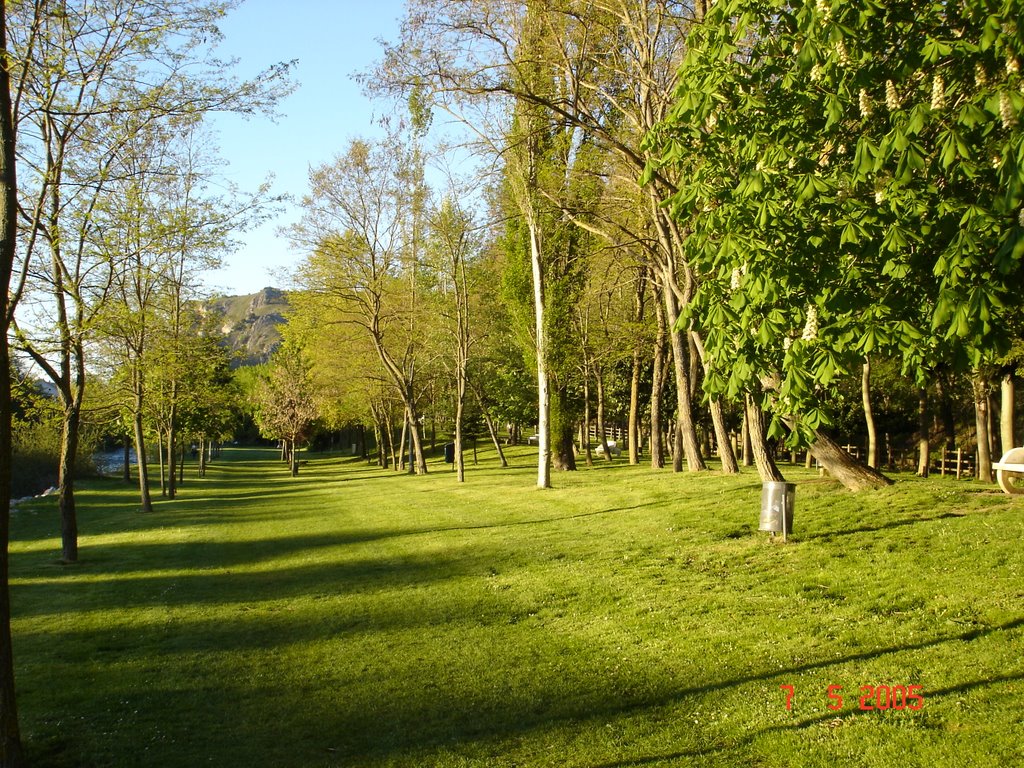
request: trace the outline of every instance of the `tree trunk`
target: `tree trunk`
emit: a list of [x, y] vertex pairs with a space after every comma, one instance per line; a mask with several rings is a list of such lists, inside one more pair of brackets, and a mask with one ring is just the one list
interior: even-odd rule
[[162, 498], [166, 496], [166, 474], [163, 436], [158, 429], [156, 436], [156, 445], [158, 461], [159, 475], [159, 481]]
[[465, 386], [464, 371], [460, 369], [457, 382], [454, 445], [454, 459], [458, 483], [465, 483], [465, 467], [463, 453], [463, 418], [465, 394]]
[[637, 347], [633, 353], [630, 392], [630, 400], [628, 422], [628, 438], [629, 464], [635, 465], [639, 464], [641, 449], [640, 420], [640, 391], [642, 368], [641, 350]]
[[551, 466], [558, 471], [575, 471], [577, 468], [575, 459], [574, 430], [575, 415], [569, 405], [569, 394], [563, 386], [554, 386], [551, 393], [550, 412]]
[[930, 464], [930, 418], [928, 392], [927, 387], [918, 387], [918, 460], [917, 475], [921, 477], [928, 477]]
[[877, 430], [871, 402], [870, 385], [871, 367], [870, 358], [866, 357], [862, 369], [862, 400], [868, 440], [867, 451], [867, 465], [872, 468], [878, 468], [878, 451]]
[[198, 438], [198, 477], [206, 477], [206, 467], [207, 441], [205, 435]]
[[1000, 434], [1003, 454], [1007, 452], [1018, 445], [1016, 441], [1014, 432], [1015, 420], [1015, 385], [1013, 373], [1006, 373], [1001, 380]]
[[145, 513], [152, 512], [152, 502], [150, 494], [148, 479], [148, 465], [146, 459], [146, 451], [141, 404], [141, 399], [137, 395], [135, 412], [133, 416], [133, 424], [139, 483], [141, 511]]
[[399, 454], [394, 467], [396, 472], [407, 470], [411, 473], [413, 471], [410, 459], [411, 451], [408, 450], [409, 442], [409, 425], [407, 411], [403, 416], [403, 423], [397, 447]]
[[652, 389], [650, 403], [650, 439], [651, 467], [657, 469], [665, 468], [665, 451], [663, 417], [663, 392], [668, 368], [666, 364], [667, 346], [666, 324], [664, 311], [660, 304], [655, 302], [657, 324], [658, 330], [655, 342], [652, 366]]
[[988, 382], [983, 379], [980, 373], [976, 371], [972, 379], [976, 421], [976, 444], [977, 448], [976, 467], [978, 479], [984, 482], [989, 483], [993, 482], [992, 469], [990, 424], [989, 413], [989, 391]]
[[762, 482], [783, 482], [785, 479], [775, 462], [768, 445], [763, 412], [759, 403], [753, 396], [747, 394], [745, 398], [746, 415], [752, 455]]
[[502, 468], [506, 468], [508, 463], [504, 453], [494, 419], [488, 411], [481, 404], [481, 411], [491, 439], [494, 446]]
[[597, 432], [605, 459], [610, 462], [612, 458], [607, 439], [604, 416], [604, 395], [603, 372], [599, 366], [595, 371], [595, 378], [597, 386]]
[[538, 224], [530, 218], [528, 225], [530, 243], [535, 319], [535, 345], [538, 391], [538, 437], [539, 445], [537, 487], [542, 488], [551, 488], [550, 474], [552, 454], [551, 449], [551, 402], [550, 379], [547, 363], [547, 345], [545, 311], [545, 289], [542, 251]]
[[[638, 333], [633, 347], [632, 356], [629, 410], [628, 423], [628, 440], [629, 464], [634, 465], [639, 464], [641, 449], [640, 420], [640, 390], [642, 374], [642, 350], [641, 334]], [[638, 328], [643, 322], [645, 314], [647, 277], [647, 270], [645, 266], [640, 271], [637, 281], [637, 287], [634, 303], [634, 321]]]
[[467, 385], [477, 401], [500, 462], [501, 468], [506, 468], [508, 463], [502, 448], [498, 432], [497, 426], [492, 415], [486, 405], [473, 379], [467, 377]]
[[744, 400], [743, 409], [743, 417], [741, 431], [742, 457], [742, 463], [744, 467], [754, 466], [754, 458], [752, 453], [751, 436], [749, 427], [750, 415], [749, 408]]
[[177, 462], [176, 443], [176, 434], [173, 425], [173, 420], [169, 424], [167, 434], [167, 460], [168, 466], [167, 497], [173, 500], [176, 495], [176, 466]]
[[723, 472], [727, 474], [737, 474], [739, 470], [731, 438], [726, 427], [722, 403], [719, 398], [715, 398], [709, 404]]
[[299, 471], [298, 453], [295, 436], [287, 440], [290, 474], [293, 478], [299, 475]]
[[666, 307], [666, 317], [673, 356], [677, 398], [677, 439], [683, 450], [674, 452], [673, 471], [682, 471], [681, 458], [685, 456], [688, 470], [692, 472], [705, 471], [707, 468], [700, 450], [693, 418], [688, 352], [688, 342], [681, 331], [675, 328], [679, 317], [678, 303], [674, 293], [667, 284], [663, 290]]
[[834, 477], [848, 489], [857, 491], [885, 487], [893, 482], [876, 470], [859, 462], [851, 456], [836, 442], [820, 431], [816, 431], [810, 449], [818, 462]]
[[77, 516], [74, 489], [74, 478], [80, 431], [80, 406], [73, 402], [65, 411], [63, 422], [58, 471], [58, 506], [61, 522], [62, 554], [61, 560], [65, 563], [75, 563], [78, 559], [78, 541]]
[[590, 408], [590, 390], [589, 377], [584, 373], [583, 390], [583, 397], [584, 411], [581, 429], [581, 437], [580, 442], [581, 450], [584, 454], [586, 466], [591, 467], [594, 465], [590, 440], [591, 413]]
[[6, 56], [6, 4], [0, 1], [0, 125], [0, 252], [0, 368], [4, 372], [0, 382], [0, 765], [4, 768], [20, 768], [26, 764], [21, 743], [16, 698], [10, 617], [9, 568], [9, 541], [12, 453], [10, 354], [8, 335], [11, 311], [9, 291], [16, 250], [17, 193], [15, 139], [10, 92], [9, 70], [14, 65]]
[[410, 457], [412, 464], [409, 471], [421, 475], [425, 475], [428, 471], [425, 459], [422, 436], [420, 430], [419, 416], [415, 409], [413, 394], [410, 390], [408, 394], [407, 417], [412, 442], [413, 456]]

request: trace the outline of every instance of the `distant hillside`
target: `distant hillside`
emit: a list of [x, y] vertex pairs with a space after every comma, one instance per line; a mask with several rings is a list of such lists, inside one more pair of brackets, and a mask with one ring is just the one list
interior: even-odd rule
[[286, 321], [284, 316], [289, 306], [284, 292], [267, 286], [258, 293], [248, 295], [217, 297], [206, 303], [209, 309], [223, 317], [221, 329], [235, 358], [234, 365], [239, 366], [265, 363], [282, 339], [278, 328]]

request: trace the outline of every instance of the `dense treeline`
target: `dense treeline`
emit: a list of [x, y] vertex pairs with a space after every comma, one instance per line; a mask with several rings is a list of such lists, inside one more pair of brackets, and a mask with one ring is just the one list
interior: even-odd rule
[[[365, 422], [382, 444], [411, 442], [421, 472], [424, 423], [458, 437], [466, 402], [475, 403], [487, 424], [538, 430], [540, 486], [550, 485], [549, 468], [572, 470], [616, 426], [633, 462], [700, 471], [714, 453], [726, 472], [738, 471], [734, 445], [765, 479], [783, 478], [772, 457], [781, 445], [804, 447], [850, 488], [886, 483], [877, 470], [917, 452], [917, 472], [928, 473], [931, 452], [952, 444], [978, 451], [979, 476], [990, 477], [991, 457], [1015, 443], [1015, 381], [1020, 364], [1022, 263], [1019, 41], [1013, 26], [1017, 6], [941, 5], [921, 14], [906, 5], [721, 3], [709, 8], [664, 2], [531, 3], [420, 0], [410, 4], [400, 38], [365, 78], [369, 86], [409, 103], [408, 117], [386, 140], [354, 143], [334, 163], [315, 170], [293, 242], [308, 255], [297, 273], [290, 336], [305, 348], [328, 427]], [[489, 172], [456, 181], [425, 173], [431, 111], [455, 117], [472, 130], [473, 140], [460, 146]], [[860, 464], [839, 446], [863, 441]], [[392, 445], [378, 455], [384, 467], [403, 453]]]

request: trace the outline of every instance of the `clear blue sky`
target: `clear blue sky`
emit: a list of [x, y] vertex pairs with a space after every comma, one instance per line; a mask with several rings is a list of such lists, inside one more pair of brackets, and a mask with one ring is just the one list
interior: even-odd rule
[[[275, 124], [261, 117], [247, 120], [222, 115], [215, 120], [222, 157], [228, 161], [227, 176], [244, 189], [253, 190], [272, 172], [275, 176], [274, 191], [300, 198], [307, 189], [308, 168], [331, 160], [351, 137], [376, 135], [375, 119], [390, 108], [367, 99], [351, 76], [382, 57], [378, 39], [396, 40], [404, 3], [397, 0], [247, 0], [220, 25], [225, 37], [220, 56], [240, 58], [239, 75], [249, 77], [275, 62], [298, 59], [295, 77], [300, 87], [280, 105], [282, 116]], [[209, 274], [206, 283], [213, 290], [229, 294], [249, 294], [269, 285], [282, 286], [282, 279], [273, 273], [293, 266], [300, 256], [290, 251], [287, 240], [276, 235], [277, 228], [299, 218], [293, 205], [282, 216], [243, 236], [244, 246], [226, 259], [226, 268]]]

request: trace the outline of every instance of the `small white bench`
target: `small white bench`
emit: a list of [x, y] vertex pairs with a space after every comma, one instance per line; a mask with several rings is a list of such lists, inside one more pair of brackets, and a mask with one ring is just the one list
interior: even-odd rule
[[997, 482], [1006, 494], [1024, 494], [1024, 447], [1010, 449], [1004, 454], [999, 462], [992, 465], [997, 474]]

